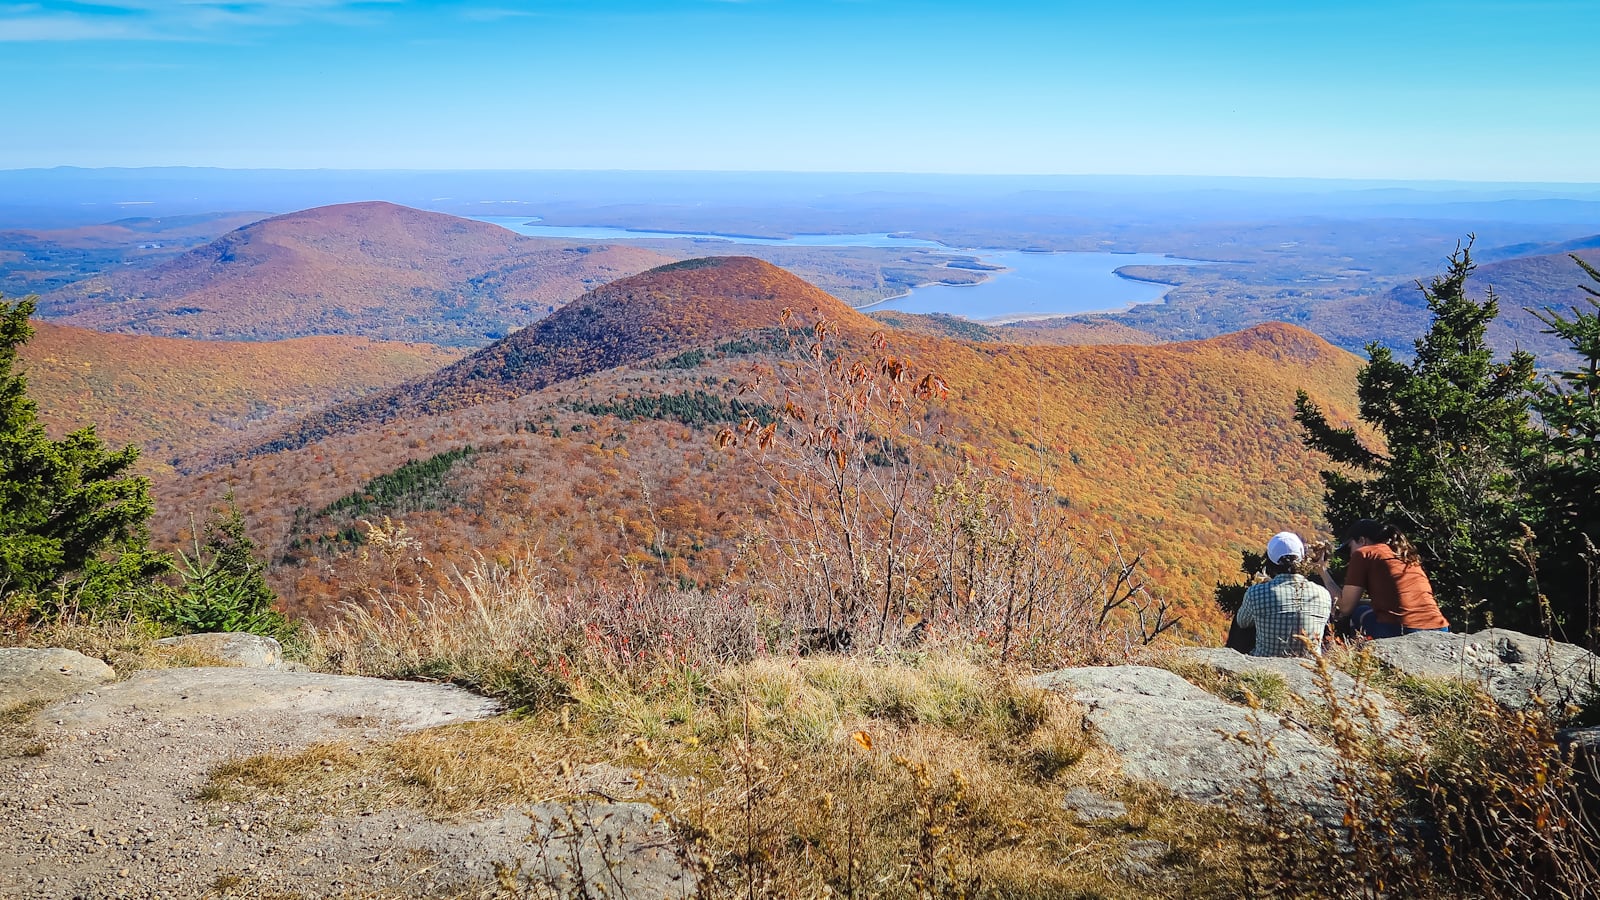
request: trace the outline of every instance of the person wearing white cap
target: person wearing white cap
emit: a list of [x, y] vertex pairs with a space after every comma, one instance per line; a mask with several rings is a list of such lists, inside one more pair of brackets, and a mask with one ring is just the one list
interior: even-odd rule
[[1292, 532], [1280, 532], [1270, 539], [1266, 547], [1268, 581], [1252, 585], [1247, 591], [1234, 620], [1241, 626], [1254, 626], [1256, 635], [1253, 656], [1263, 657], [1315, 655], [1320, 652], [1325, 628], [1333, 609], [1333, 597], [1323, 586], [1313, 583], [1298, 571], [1307, 553], [1301, 537]]

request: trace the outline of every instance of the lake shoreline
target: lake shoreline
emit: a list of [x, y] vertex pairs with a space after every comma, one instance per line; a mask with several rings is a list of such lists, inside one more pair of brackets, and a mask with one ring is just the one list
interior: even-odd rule
[[[1150, 273], [1150, 268], [1214, 264], [1209, 261], [1141, 251], [1061, 251], [1038, 248], [959, 248], [940, 242], [906, 236], [911, 232], [798, 234], [783, 238], [710, 232], [692, 233], [658, 229], [539, 225], [525, 217], [474, 217], [526, 236], [600, 242], [675, 240], [716, 242], [720, 249], [745, 245], [812, 249], [893, 248], [922, 251], [946, 260], [941, 267], [922, 267], [900, 276], [923, 279], [888, 296], [877, 297], [854, 308], [864, 313], [888, 310], [917, 314], [942, 313], [975, 322], [998, 324], [1039, 319], [1118, 313], [1142, 304], [1159, 303], [1182, 282]], [[938, 277], [940, 268], [951, 271], [952, 281]], [[951, 293], [946, 288], [984, 288]], [[964, 280], [952, 280], [958, 271]]]
[[[964, 251], [988, 264], [1001, 264], [997, 277], [973, 283], [920, 285], [905, 293], [878, 301], [861, 310], [890, 310], [915, 314], [942, 313], [986, 325], [1122, 313], [1140, 305], [1165, 303], [1169, 292], [1183, 283], [1181, 279], [1153, 277], [1148, 268], [1205, 265], [1213, 262], [1165, 254], [1112, 252], [988, 250]], [[943, 294], [946, 287], [974, 287], [987, 285], [995, 297], [987, 303], [970, 304], [967, 293], [945, 295], [942, 302], [921, 292], [933, 291]], [[1141, 290], [1132, 292], [1106, 285], [1106, 275], [1116, 284], [1139, 285]], [[1118, 264], [1110, 270], [1096, 267], [1095, 259]], [[920, 301], [899, 306], [897, 302], [920, 295]], [[1153, 297], [1146, 288], [1158, 289]], [[1071, 309], [1076, 298], [1081, 306]]]
[[[868, 312], [881, 305], [912, 296], [919, 289], [938, 286], [949, 287], [979, 287], [991, 281], [994, 275], [1010, 270], [1005, 266], [992, 266], [985, 269], [970, 269], [964, 268], [960, 270], [977, 272], [982, 275], [981, 280], [970, 282], [950, 282], [937, 280], [918, 283], [900, 293], [864, 304], [853, 307], [857, 311]], [[957, 315], [962, 318], [967, 318], [951, 312], [950, 315]]]

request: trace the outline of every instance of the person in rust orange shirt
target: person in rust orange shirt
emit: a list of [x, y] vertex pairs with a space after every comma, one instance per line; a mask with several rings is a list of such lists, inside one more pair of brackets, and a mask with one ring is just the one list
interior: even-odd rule
[[1391, 525], [1363, 518], [1344, 532], [1350, 549], [1350, 560], [1342, 588], [1332, 577], [1325, 564], [1321, 571], [1322, 580], [1336, 599], [1338, 617], [1349, 616], [1355, 629], [1373, 638], [1395, 637], [1418, 631], [1449, 631], [1449, 623], [1437, 606], [1431, 584], [1421, 566], [1416, 550], [1398, 529]]

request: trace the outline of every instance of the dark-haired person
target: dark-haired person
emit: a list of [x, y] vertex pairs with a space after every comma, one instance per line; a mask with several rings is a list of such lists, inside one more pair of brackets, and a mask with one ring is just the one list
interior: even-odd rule
[[1342, 588], [1324, 565], [1320, 573], [1324, 583], [1337, 599], [1337, 612], [1340, 617], [1350, 616], [1353, 628], [1373, 638], [1389, 638], [1419, 631], [1449, 631], [1449, 623], [1437, 606], [1431, 584], [1423, 570], [1416, 550], [1396, 527], [1370, 519], [1362, 519], [1350, 526], [1343, 535], [1350, 548], [1349, 563]]
[[1325, 628], [1332, 611], [1333, 601], [1328, 591], [1304, 577], [1299, 570], [1307, 553], [1303, 541], [1294, 532], [1281, 532], [1271, 537], [1266, 549], [1268, 580], [1248, 587], [1235, 619], [1237, 625], [1255, 627], [1255, 645], [1251, 655], [1259, 657], [1306, 656], [1320, 653]]

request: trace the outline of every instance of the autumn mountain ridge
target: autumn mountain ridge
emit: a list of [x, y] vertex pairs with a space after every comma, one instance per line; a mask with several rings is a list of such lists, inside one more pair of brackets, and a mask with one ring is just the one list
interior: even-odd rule
[[176, 257], [144, 268], [115, 270], [42, 294], [37, 312], [42, 318], [107, 331], [220, 340], [271, 340], [319, 334], [339, 334], [467, 347], [481, 346], [545, 315], [565, 301], [597, 285], [671, 260], [668, 256], [632, 247], [575, 245], [520, 236], [497, 226], [381, 202], [363, 202], [315, 208], [256, 221]]
[[917, 373], [936, 373], [950, 391], [918, 415], [913, 431], [880, 444], [873, 465], [911, 464], [931, 479], [946, 478], [969, 463], [1048, 487], [1080, 523], [1087, 543], [1142, 553], [1147, 574], [1205, 626], [1211, 585], [1236, 571], [1239, 551], [1280, 528], [1315, 531], [1321, 507], [1320, 460], [1304, 448], [1292, 417], [1294, 390], [1303, 386], [1336, 422], [1353, 422], [1355, 357], [1292, 325], [1270, 324], [1214, 339], [1158, 345], [1037, 346], [891, 329], [759, 259], [719, 257], [664, 266], [592, 291], [534, 326], [399, 388], [313, 414], [266, 442], [247, 441], [160, 481], [159, 535], [179, 536], [190, 516], [233, 487], [273, 560], [280, 591], [295, 611], [315, 616], [372, 581], [363, 530], [386, 521], [404, 522], [407, 559], [430, 562], [400, 574], [397, 585], [436, 585], [474, 558], [509, 561], [533, 552], [557, 582], [631, 571], [672, 584], [713, 587], [763, 551], [750, 541], [775, 511], [767, 459], [718, 447], [718, 432], [779, 419], [787, 399], [809, 404], [814, 392], [781, 374], [805, 369], [819, 318], [833, 323], [824, 359], [875, 367], [888, 357]]
[[339, 405], [307, 418], [251, 452], [271, 452], [298, 447], [330, 434], [522, 396], [560, 382], [784, 322], [799, 328], [822, 319], [860, 331], [879, 327], [875, 322], [783, 269], [750, 257], [710, 257], [669, 264], [594, 289], [545, 318], [433, 374], [370, 397]]

